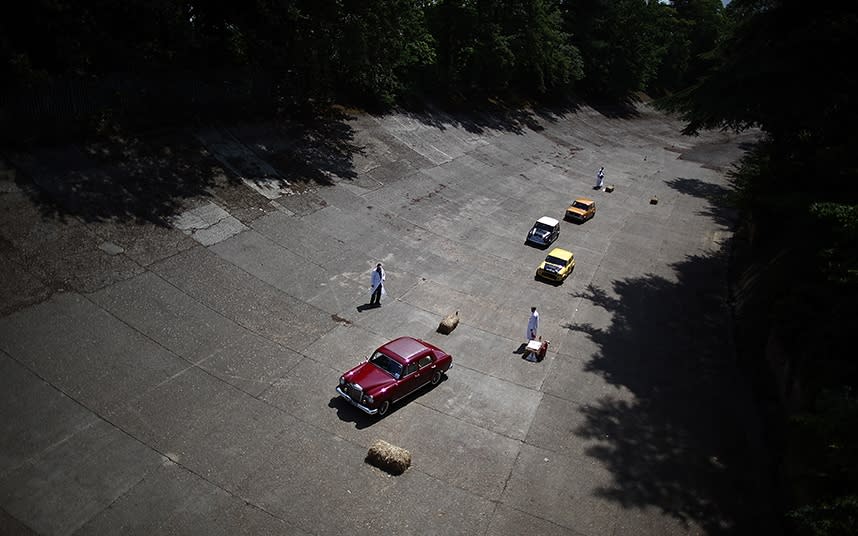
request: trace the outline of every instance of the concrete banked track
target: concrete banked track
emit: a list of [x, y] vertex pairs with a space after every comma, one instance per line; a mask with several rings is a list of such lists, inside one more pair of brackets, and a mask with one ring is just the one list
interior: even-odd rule
[[[680, 123], [641, 105], [636, 113], [615, 114], [588, 108], [461, 118], [438, 113], [373, 116], [346, 112], [306, 127], [270, 123], [165, 133], [4, 155], [0, 178], [0, 533], [49, 534], [575, 534], [712, 534], [765, 529], [769, 520], [749, 391], [735, 367], [727, 302], [726, 266], [734, 215], [725, 205], [727, 165], [741, 154], [741, 139], [721, 132], [683, 138]], [[380, 344], [401, 334], [424, 338], [454, 355], [454, 367], [444, 381], [397, 404], [384, 420], [369, 418], [335, 396], [336, 379]], [[529, 226], [543, 214], [560, 219], [572, 198], [583, 195], [597, 200], [596, 218], [581, 225], [563, 222], [557, 246], [574, 251], [578, 266], [562, 286], [533, 279], [545, 251], [523, 245]], [[364, 463], [367, 447], [378, 438], [410, 450], [414, 465], [394, 478]], [[519, 353], [532, 304], [540, 310], [540, 334], [551, 342], [545, 361], [530, 364]], [[368, 309], [370, 268], [385, 263], [388, 295], [380, 309]], [[449, 337], [434, 333], [440, 319], [457, 310], [462, 322]], [[591, 190], [600, 165], [614, 193]]]

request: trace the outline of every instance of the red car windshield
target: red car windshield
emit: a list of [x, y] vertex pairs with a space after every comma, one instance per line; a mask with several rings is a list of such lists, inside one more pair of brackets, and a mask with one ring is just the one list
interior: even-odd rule
[[370, 362], [379, 368], [387, 372], [396, 379], [400, 379], [402, 372], [402, 365], [388, 356], [378, 351], [370, 358]]

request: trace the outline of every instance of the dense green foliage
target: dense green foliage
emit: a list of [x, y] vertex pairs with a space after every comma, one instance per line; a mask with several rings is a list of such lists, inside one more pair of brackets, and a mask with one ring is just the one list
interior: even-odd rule
[[565, 16], [569, 30], [577, 38], [584, 60], [586, 79], [585, 88], [591, 93], [613, 98], [621, 98], [631, 91], [644, 90], [648, 82], [653, 79], [664, 53], [664, 45], [658, 38], [658, 16], [668, 16], [668, 12], [657, 3], [651, 4], [634, 0], [583, 0], [585, 1], [564, 3]]
[[775, 333], [788, 355], [791, 373], [785, 388], [790, 409], [785, 434], [783, 474], [794, 510], [789, 516], [794, 530], [801, 534], [855, 534], [858, 530], [858, 364], [854, 343], [854, 329], [858, 322], [858, 170], [854, 163], [858, 139], [852, 126], [858, 116], [858, 82], [848, 57], [858, 44], [855, 31], [858, 13], [853, 5], [832, 3], [812, 6], [795, 2], [764, 0], [734, 0], [728, 8], [728, 28], [715, 51], [708, 55], [709, 67], [696, 83], [665, 101], [669, 108], [682, 112], [688, 120], [688, 131], [716, 127], [741, 129], [755, 125], [766, 133], [768, 138], [746, 157], [734, 176], [739, 199], [751, 226], [755, 261], [772, 266], [766, 273], [769, 333]]
[[447, 1], [439, 2], [427, 8], [431, 31], [438, 43], [438, 61], [432, 70], [438, 74], [438, 89], [468, 96], [479, 94], [504, 94], [511, 90], [520, 94], [542, 94], [554, 90], [571, 88], [573, 82], [581, 78], [581, 58], [569, 35], [562, 31], [562, 19], [557, 3], [550, 0], [516, 1], [499, 0], [478, 0], [474, 1]]
[[174, 0], [130, 0], [116, 3], [103, 0], [36, 0], [18, 5], [14, 15], [0, 18], [0, 69], [6, 94], [17, 95], [22, 91], [52, 83], [133, 79], [136, 86], [152, 82], [152, 93], [159, 93], [165, 81], [192, 78], [233, 83], [250, 73], [262, 74], [271, 82], [270, 95], [285, 104], [335, 100], [388, 105], [412, 96], [457, 100], [489, 97], [518, 98], [587, 94], [621, 99], [652, 86], [662, 92], [682, 88], [699, 67], [698, 56], [714, 44], [722, 9], [718, 0], [683, 0], [671, 5], [643, 0], [585, 0], [574, 2], [555, 0], [381, 0], [370, 2], [354, 0], [253, 0], [249, 2]]

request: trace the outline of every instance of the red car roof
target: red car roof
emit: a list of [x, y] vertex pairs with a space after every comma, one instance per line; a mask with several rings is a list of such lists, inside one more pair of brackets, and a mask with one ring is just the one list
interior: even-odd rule
[[426, 354], [426, 351], [431, 349], [432, 347], [418, 340], [411, 337], [401, 337], [387, 343], [379, 348], [382, 352], [389, 356], [394, 358], [403, 363], [407, 363], [416, 358]]

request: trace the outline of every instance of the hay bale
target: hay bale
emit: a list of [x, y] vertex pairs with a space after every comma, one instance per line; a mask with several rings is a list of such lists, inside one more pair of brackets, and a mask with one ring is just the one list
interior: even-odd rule
[[404, 449], [393, 445], [383, 440], [375, 440], [369, 449], [366, 458], [366, 462], [394, 475], [402, 474], [411, 464], [411, 457], [410, 452]]
[[610, 193], [611, 193], [614, 191], [615, 187], [614, 185], [609, 185], [605, 187], [605, 192]]
[[658, 200], [657, 196], [652, 196], [650, 200], [650, 204], [654, 205], [658, 204]]
[[458, 311], [455, 312], [457, 313], [448, 315], [442, 320], [437, 329], [437, 332], [444, 334], [448, 334], [454, 330], [457, 326], [459, 322]]

